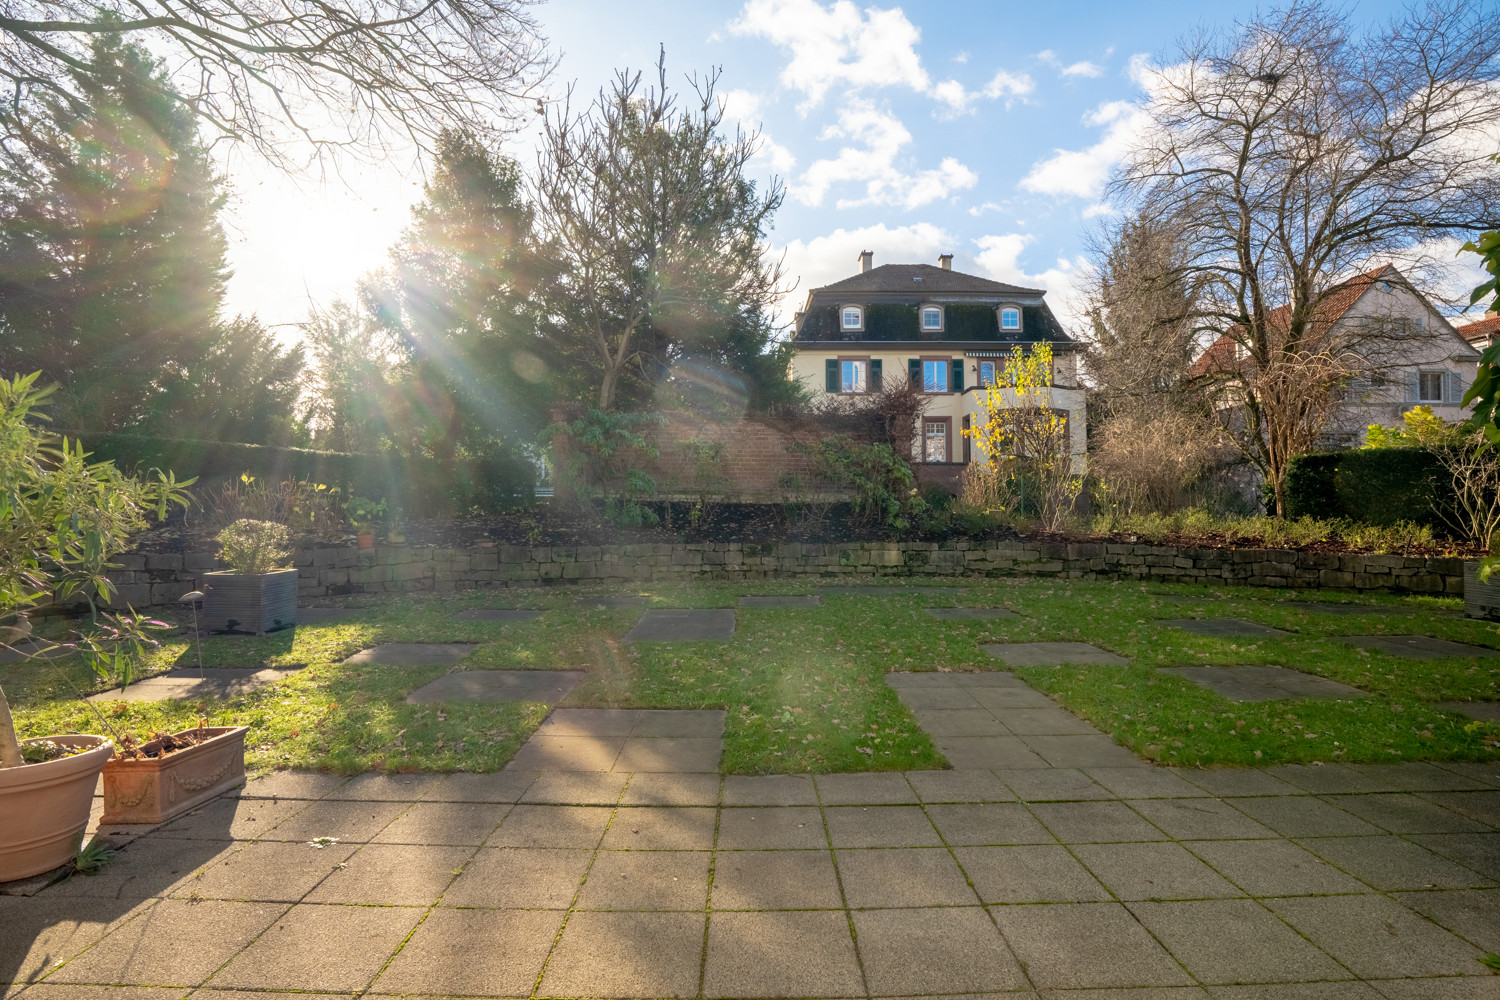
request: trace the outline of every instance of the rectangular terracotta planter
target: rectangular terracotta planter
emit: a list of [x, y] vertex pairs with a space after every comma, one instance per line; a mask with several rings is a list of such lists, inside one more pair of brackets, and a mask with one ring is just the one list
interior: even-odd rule
[[[159, 824], [244, 783], [244, 740], [247, 727], [208, 727], [210, 739], [196, 746], [160, 757], [141, 759], [113, 759], [103, 768], [104, 812], [100, 824]], [[148, 751], [156, 747], [154, 741], [143, 746]]]
[[293, 568], [252, 576], [247, 576], [226, 571], [211, 571], [203, 574], [200, 585], [204, 595], [202, 610], [203, 628], [209, 632], [260, 635], [296, 626], [297, 615], [298, 569]]

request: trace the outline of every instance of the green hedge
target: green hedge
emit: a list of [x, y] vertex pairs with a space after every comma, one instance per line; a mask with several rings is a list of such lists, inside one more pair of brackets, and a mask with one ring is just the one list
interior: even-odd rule
[[1286, 484], [1287, 514], [1292, 517], [1310, 516], [1323, 519], [1341, 517], [1368, 524], [1386, 526], [1402, 521], [1425, 524], [1442, 531], [1447, 525], [1437, 511], [1451, 507], [1454, 501], [1447, 475], [1437, 458], [1425, 449], [1365, 449], [1301, 456], [1291, 461]]
[[478, 510], [486, 512], [533, 500], [536, 469], [523, 455], [502, 451], [460, 461], [450, 469], [435, 460], [384, 454], [356, 454], [229, 442], [168, 438], [135, 434], [86, 432], [76, 435], [96, 460], [111, 460], [125, 470], [169, 469], [179, 478], [226, 479], [246, 473], [266, 481], [306, 480], [338, 487], [348, 495], [383, 499], [412, 517], [438, 517]]

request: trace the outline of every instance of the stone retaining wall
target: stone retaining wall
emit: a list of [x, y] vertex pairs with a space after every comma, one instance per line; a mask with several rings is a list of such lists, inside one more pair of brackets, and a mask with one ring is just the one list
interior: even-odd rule
[[[1198, 549], [1142, 544], [959, 540], [946, 542], [869, 542], [838, 544], [693, 543], [554, 547], [493, 546], [464, 549], [400, 546], [374, 548], [328, 547], [300, 550], [296, 555], [303, 600], [354, 593], [439, 592], [480, 587], [532, 587], [562, 582], [829, 579], [854, 575], [911, 576], [1032, 576], [1069, 579], [1124, 579], [1226, 585], [1404, 591], [1462, 595], [1464, 563], [1459, 559], [1247, 549]], [[211, 552], [182, 554], [134, 553], [121, 557], [122, 568], [113, 574], [120, 602], [138, 608], [176, 603], [182, 594], [198, 588], [200, 572], [216, 567]]]

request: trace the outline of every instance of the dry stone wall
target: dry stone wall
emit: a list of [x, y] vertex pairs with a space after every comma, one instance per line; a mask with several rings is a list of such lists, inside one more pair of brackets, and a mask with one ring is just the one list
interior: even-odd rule
[[[302, 600], [357, 593], [443, 592], [481, 587], [533, 587], [560, 583], [712, 580], [745, 581], [805, 579], [833, 580], [843, 576], [997, 577], [1028, 576], [1067, 579], [1117, 579], [1250, 586], [1392, 590], [1459, 595], [1463, 593], [1463, 562], [1458, 559], [1246, 549], [1201, 549], [1143, 544], [957, 540], [945, 542], [870, 542], [835, 544], [695, 543], [533, 547], [499, 545], [464, 549], [403, 546], [373, 548], [325, 547], [302, 550], [295, 554]], [[201, 573], [216, 566], [211, 552], [179, 554], [135, 553], [121, 557], [122, 568], [111, 575], [118, 588], [117, 602], [138, 608], [176, 603], [182, 594], [198, 588]]]

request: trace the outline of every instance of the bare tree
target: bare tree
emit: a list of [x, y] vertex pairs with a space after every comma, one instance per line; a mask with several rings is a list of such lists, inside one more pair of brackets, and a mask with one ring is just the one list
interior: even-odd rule
[[1191, 486], [1211, 467], [1217, 449], [1218, 429], [1205, 415], [1183, 408], [1144, 403], [1133, 408], [1116, 407], [1104, 420], [1090, 455], [1090, 471], [1106, 485], [1108, 500], [1119, 504], [1128, 513], [1171, 513], [1187, 505]]
[[724, 325], [724, 317], [767, 309], [782, 290], [780, 262], [767, 260], [764, 235], [785, 191], [777, 180], [762, 195], [745, 176], [746, 166], [761, 146], [758, 133], [723, 133], [724, 106], [714, 93], [718, 72], [691, 81], [695, 99], [684, 109], [667, 88], [664, 50], [655, 88], [641, 89], [641, 74], [625, 71], [581, 113], [565, 103], [547, 118], [536, 186], [539, 218], [556, 271], [553, 332], [556, 348], [595, 375], [599, 410], [616, 407], [622, 380], [634, 378], [648, 384], [666, 367], [674, 351]]
[[1291, 458], [1314, 441], [1339, 385], [1361, 366], [1380, 363], [1382, 327], [1369, 326], [1353, 341], [1347, 329], [1323, 320], [1341, 279], [1375, 260], [1417, 254], [1435, 241], [1466, 236], [1471, 230], [1500, 228], [1500, 181], [1488, 159], [1500, 120], [1500, 37], [1487, 22], [1488, 8], [1471, 0], [1451, 0], [1414, 7], [1379, 30], [1356, 36], [1341, 8], [1310, 0], [1253, 20], [1227, 35], [1203, 34], [1185, 41], [1177, 63], [1155, 72], [1144, 109], [1145, 125], [1117, 180], [1116, 193], [1149, 209], [1176, 238], [1186, 254], [1173, 270], [1202, 290], [1195, 318], [1200, 331], [1224, 338], [1211, 377], [1232, 440], [1270, 481], [1281, 513], [1285, 475]]
[[551, 65], [530, 9], [536, 0], [247, 0], [194, 0], [186, 5], [161, 0], [0, 0], [0, 74], [17, 104], [36, 87], [78, 102], [93, 69], [87, 57], [89, 38], [102, 33], [118, 32], [164, 58], [172, 71], [169, 85], [151, 84], [162, 93], [189, 106], [222, 138], [244, 142], [272, 161], [284, 165], [310, 141], [316, 154], [339, 147], [381, 149], [392, 130], [426, 148], [444, 127], [465, 128], [483, 137], [514, 121], [520, 100], [527, 98]]

